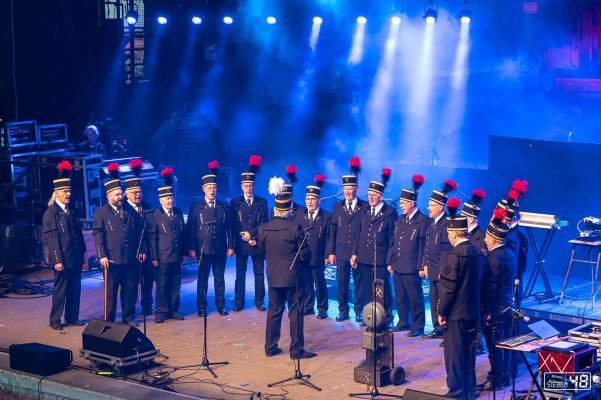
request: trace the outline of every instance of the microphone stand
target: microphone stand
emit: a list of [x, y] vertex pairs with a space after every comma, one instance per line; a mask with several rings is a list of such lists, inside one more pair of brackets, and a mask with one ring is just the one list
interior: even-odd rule
[[[371, 390], [369, 388], [370, 385], [368, 380], [367, 392], [359, 393], [353, 393], [349, 394], [349, 397], [357, 397], [361, 398], [368, 395], [370, 400], [380, 397], [398, 398], [402, 399], [404, 396], [380, 393], [377, 387], [377, 377], [376, 379], [378, 359], [377, 354], [378, 352], [377, 335], [376, 329], [377, 325], [376, 300], [377, 292], [376, 294], [377, 266], [377, 250], [376, 235], [375, 233], [373, 239], [374, 247], [373, 279], [372, 282], [373, 297], [371, 302], [372, 308], [372, 317], [371, 326], [373, 337], [373, 365], [372, 376], [373, 386]], [[369, 329], [369, 325], [366, 329]]]
[[[317, 391], [323, 390], [308, 380], [312, 376], [309, 374], [303, 374], [301, 370], [301, 359], [300, 357], [301, 353], [299, 350], [294, 361], [295, 367], [294, 373], [291, 377], [271, 383], [267, 384], [267, 387], [271, 387], [295, 380], [299, 380], [303, 384]], [[298, 266], [296, 266], [295, 285], [295, 295], [297, 306], [296, 313], [297, 311], [297, 340], [301, 333], [301, 325], [298, 321], [302, 318], [304, 318], [301, 309], [302, 304], [299, 298], [299, 273]], [[307, 239], [308, 235], [304, 234], [302, 240], [290, 266], [289, 270], [292, 271], [299, 255]], [[308, 229], [308, 228], [300, 230], [302, 232]]]
[[[515, 352], [511, 351], [511, 378], [512, 384], [511, 399], [516, 400], [516, 391], [515, 384], [516, 372], [517, 368], [516, 361]], [[514, 299], [513, 304], [515, 308], [518, 313], [519, 305], [518, 292], [519, 280], [514, 281], [514, 292], [513, 297]], [[515, 314], [512, 318], [511, 333], [511, 337], [515, 337], [517, 334], [517, 326], [518, 322]]]
[[[207, 355], [207, 313], [205, 309], [203, 320], [203, 357], [200, 364], [187, 365], [179, 368], [204, 367], [216, 378], [218, 377], [211, 367], [211, 365], [228, 365], [230, 361], [209, 362]], [[211, 224], [206, 224], [207, 228], [203, 242], [198, 260], [198, 264], [199, 272], [202, 267], [202, 263], [203, 259], [205, 246], [208, 238], [209, 229], [208, 225], [213, 225]], [[201, 294], [206, 300], [206, 292]]]
[[[138, 261], [139, 265], [139, 279], [141, 283], [139, 291], [140, 295], [140, 300], [142, 303], [142, 298], [145, 288], [146, 288], [144, 275], [142, 271], [143, 267], [143, 263], [140, 259], [140, 254], [142, 242], [144, 241], [144, 237], [145, 231], [147, 224], [147, 219], [148, 215], [147, 210], [143, 210], [144, 216], [143, 226], [136, 253], [136, 257]], [[146, 314], [143, 310], [143, 331], [145, 338], [147, 335], [147, 327]]]

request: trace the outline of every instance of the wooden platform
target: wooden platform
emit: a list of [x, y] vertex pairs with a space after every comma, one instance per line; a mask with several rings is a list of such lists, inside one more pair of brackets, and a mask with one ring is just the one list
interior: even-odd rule
[[[208, 361], [230, 361], [229, 365], [215, 367], [218, 378], [214, 378], [202, 368], [177, 369], [177, 367], [200, 362], [202, 357], [202, 319], [196, 316], [196, 272], [194, 266], [185, 266], [183, 275], [181, 312], [187, 317], [184, 321], [169, 321], [156, 325], [153, 318], [147, 318], [147, 335], [165, 357], [162, 369], [175, 379], [171, 386], [175, 391], [193, 396], [227, 399], [234, 398], [247, 399], [253, 392], [283, 396], [287, 399], [335, 399], [346, 398], [348, 393], [366, 391], [366, 386], [353, 381], [353, 367], [365, 357], [365, 351], [360, 348], [361, 328], [355, 321], [335, 322], [334, 318], [338, 313], [336, 301], [330, 301], [329, 319], [318, 320], [311, 316], [305, 318], [305, 349], [317, 352], [318, 357], [302, 362], [302, 371], [311, 375], [311, 381], [323, 389], [320, 393], [296, 382], [267, 389], [266, 384], [292, 376], [294, 365], [287, 352], [289, 343], [288, 320], [285, 314], [280, 345], [285, 352], [270, 359], [264, 356], [265, 312], [259, 312], [251, 305], [253, 278], [250, 272], [247, 278], [247, 306], [245, 310], [222, 317], [215, 312], [214, 299], [209, 297], [208, 336]], [[34, 298], [0, 298], [0, 347], [5, 349], [14, 343], [38, 342], [71, 349], [74, 354], [74, 365], [89, 368], [89, 362], [78, 357], [83, 327], [69, 326], [60, 333], [49, 328], [48, 321], [51, 297]], [[442, 348], [439, 340], [411, 338], [395, 333], [396, 365], [406, 369], [406, 383], [398, 387], [390, 386], [382, 388], [381, 392], [402, 395], [407, 388], [443, 395], [447, 390]], [[85, 319], [102, 317], [102, 278], [98, 272], [82, 278], [82, 298], [80, 318]], [[226, 305], [231, 306], [235, 272], [234, 260], [229, 258], [226, 276]], [[487, 355], [477, 357], [477, 381], [482, 383], [489, 368]], [[49, 269], [27, 274], [21, 277], [33, 282], [51, 279], [52, 273]], [[519, 375], [517, 389], [527, 389], [529, 378], [524, 369]], [[510, 392], [510, 388], [497, 392], [497, 399], [509, 398]], [[142, 374], [136, 373], [129, 377], [138, 381]], [[480, 398], [493, 397], [487, 391]], [[211, 296], [213, 282], [209, 282]]]

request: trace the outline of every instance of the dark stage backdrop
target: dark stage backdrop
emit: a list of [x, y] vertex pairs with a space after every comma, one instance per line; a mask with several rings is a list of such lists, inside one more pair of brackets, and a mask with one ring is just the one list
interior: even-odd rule
[[[545, 264], [547, 272], [554, 275], [565, 275], [571, 249], [568, 240], [576, 238], [578, 234], [576, 227], [578, 221], [587, 216], [601, 217], [601, 208], [599, 202], [601, 190], [598, 179], [601, 168], [601, 145], [588, 143], [575, 143], [521, 139], [498, 136], [490, 136], [489, 145], [489, 192], [492, 197], [500, 199], [506, 195], [514, 178], [525, 179], [529, 182], [528, 194], [519, 201], [521, 211], [558, 215], [559, 219], [568, 221], [569, 225], [555, 234]], [[574, 276], [590, 279], [590, 269], [582, 265], [577, 265]], [[541, 243], [546, 230], [534, 229], [537, 240]], [[529, 271], [535, 261], [530, 250]], [[490, 218], [490, 211], [486, 217]]]

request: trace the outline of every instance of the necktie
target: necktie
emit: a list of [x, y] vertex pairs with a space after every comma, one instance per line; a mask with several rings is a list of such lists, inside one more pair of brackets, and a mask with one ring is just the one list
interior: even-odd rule
[[143, 211], [141, 205], [137, 205], [136, 208], [138, 213], [141, 215], [143, 214]]
[[209, 204], [209, 205], [214, 211], [215, 207], [215, 203], [214, 201], [210, 201]]
[[309, 212], [309, 218], [312, 223], [314, 219], [314, 212]]
[[248, 206], [251, 207], [252, 206], [252, 202], [250, 198], [248, 198], [247, 201]]
[[117, 213], [122, 220], [124, 216], [123, 211], [121, 207], [117, 208]]
[[173, 221], [173, 210], [169, 210], [168, 213], [169, 218]]
[[371, 207], [371, 214], [372, 218], [375, 217], [376, 213], [375, 209], [376, 211], [376, 208], [375, 207]]
[[349, 202], [347, 204], [347, 210], [349, 213], [352, 212], [352, 204], [353, 203]]

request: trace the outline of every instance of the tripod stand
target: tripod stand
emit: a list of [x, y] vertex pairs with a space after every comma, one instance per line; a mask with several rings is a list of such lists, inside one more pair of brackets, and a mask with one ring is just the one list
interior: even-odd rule
[[[302, 336], [303, 325], [299, 322], [303, 318], [302, 309], [302, 303], [299, 294], [299, 269], [295, 264], [302, 249], [307, 239], [307, 235], [303, 234], [303, 237], [291, 264], [290, 270], [296, 269], [295, 282], [295, 295], [297, 318], [297, 337]], [[299, 380], [303, 384], [317, 391], [321, 391], [321, 388], [315, 385], [307, 379], [312, 376], [309, 374], [303, 374], [301, 370], [301, 352], [299, 348], [294, 362], [295, 368], [293, 375], [291, 377], [268, 384], [267, 387], [271, 387], [295, 380]], [[307, 229], [307, 228], [301, 231], [301, 233]]]
[[[379, 349], [377, 332], [378, 318], [376, 308], [376, 301], [378, 294], [385, 295], [385, 293], [378, 293], [377, 288], [377, 281], [378, 277], [377, 270], [377, 252], [376, 233], [373, 237], [374, 253], [372, 288], [372, 302], [371, 300], [372, 313], [371, 324], [365, 329], [369, 329], [371, 328], [373, 336], [373, 361], [372, 359], [373, 368], [371, 372], [373, 385], [370, 390], [370, 381], [368, 381], [368, 387], [366, 392], [358, 393], [350, 393], [349, 397], [363, 398], [365, 396], [369, 396], [369, 400], [379, 397], [398, 398], [402, 399], [402, 396], [398, 395], [380, 393], [377, 387], [377, 376], [378, 372], [377, 368], [378, 362], [378, 355], [377, 353]], [[389, 279], [389, 275], [385, 278]]]
[[[207, 314], [205, 310], [203, 317], [203, 358], [199, 364], [187, 365], [179, 368], [203, 367], [207, 369], [216, 379], [218, 377], [211, 367], [213, 365], [228, 365], [230, 361], [209, 362], [207, 355]], [[207, 227], [205, 235], [198, 260], [198, 264], [199, 272], [202, 267], [202, 264], [206, 242], [208, 238], [209, 228], [211, 224], [207, 224], [206, 223]], [[206, 299], [206, 294], [203, 290], [202, 297]], [[200, 273], [199, 278], [200, 280]]]

